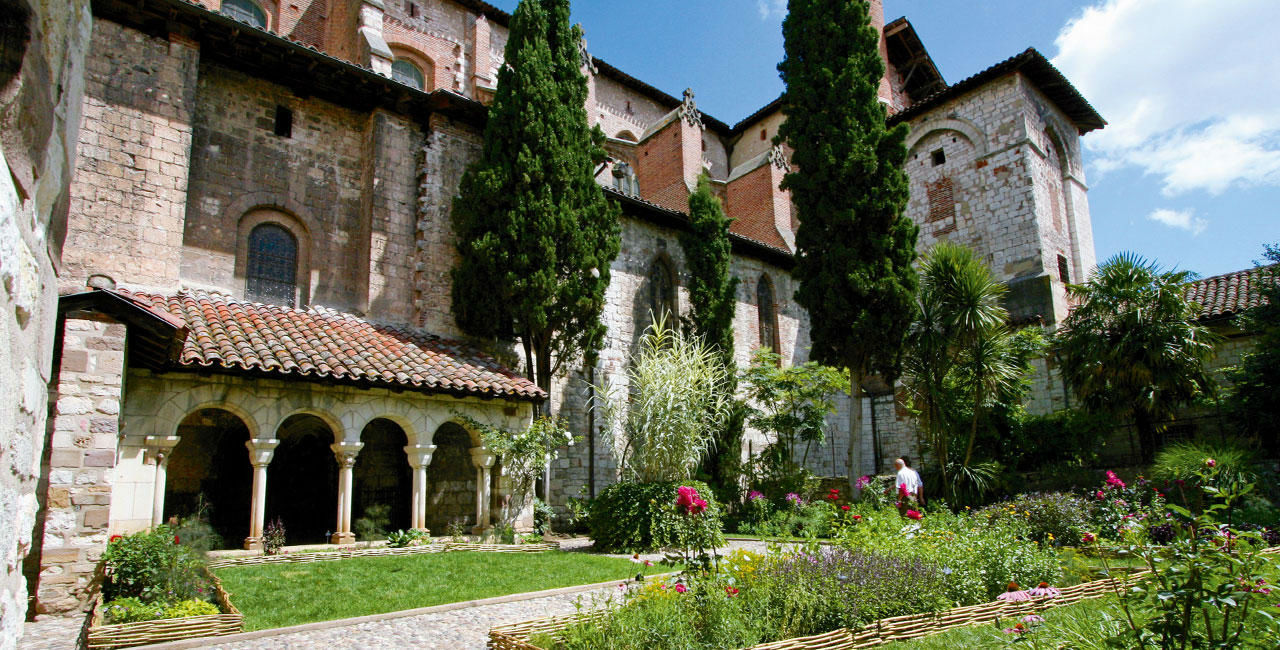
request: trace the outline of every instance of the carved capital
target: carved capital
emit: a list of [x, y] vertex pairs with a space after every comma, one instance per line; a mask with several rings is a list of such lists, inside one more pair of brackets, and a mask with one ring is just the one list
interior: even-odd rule
[[411, 467], [415, 469], [420, 469], [426, 467], [430, 464], [433, 454], [437, 447], [433, 445], [409, 445], [403, 448], [408, 457], [408, 461]]
[[180, 439], [178, 436], [146, 436], [144, 440], [144, 447], [148, 456], [152, 458], [155, 463], [163, 463], [167, 458], [174, 447], [179, 443]]
[[251, 464], [255, 467], [264, 467], [270, 464], [274, 454], [274, 451], [281, 442], [277, 439], [250, 439], [245, 444], [248, 450]]
[[496, 455], [492, 454], [486, 447], [476, 447], [470, 450], [473, 463], [477, 468], [486, 469], [492, 468], [496, 461]]
[[361, 442], [338, 442], [331, 445], [331, 448], [340, 467], [347, 469], [353, 467], [360, 450], [365, 445]]

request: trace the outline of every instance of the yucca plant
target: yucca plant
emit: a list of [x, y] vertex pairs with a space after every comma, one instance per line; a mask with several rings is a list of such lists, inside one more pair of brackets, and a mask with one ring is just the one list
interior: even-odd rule
[[716, 349], [705, 344], [702, 339], [670, 328], [664, 316], [659, 316], [642, 336], [628, 371], [629, 395], [620, 397], [612, 386], [596, 386], [595, 408], [599, 408], [607, 425], [606, 435], [619, 462], [624, 479], [643, 483], [687, 480], [714, 439], [714, 435], [728, 417], [732, 403], [729, 373]]

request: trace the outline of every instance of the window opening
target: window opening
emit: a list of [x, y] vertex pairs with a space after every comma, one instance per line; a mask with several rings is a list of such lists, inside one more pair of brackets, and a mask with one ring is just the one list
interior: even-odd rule
[[938, 166], [944, 164], [946, 160], [944, 150], [940, 148], [931, 152], [932, 164], [934, 166]]
[[764, 275], [760, 279], [757, 285], [758, 327], [761, 347], [768, 347], [771, 351], [780, 354], [778, 338], [778, 330], [772, 283], [768, 276]]
[[290, 108], [278, 105], [276, 107], [274, 122], [274, 134], [281, 137], [290, 138], [292, 132], [293, 114]]
[[619, 162], [614, 164], [612, 172], [613, 176], [613, 187], [623, 193], [632, 196], [639, 196], [638, 181], [634, 172], [630, 165], [624, 162]]
[[265, 12], [257, 5], [249, 0], [223, 0], [219, 12], [226, 16], [264, 30], [267, 24]]
[[293, 234], [281, 225], [268, 222], [256, 226], [249, 234], [246, 270], [246, 298], [253, 301], [290, 306], [295, 305], [298, 243]]
[[1062, 283], [1066, 284], [1070, 282], [1069, 266], [1067, 258], [1063, 255], [1059, 254], [1057, 258], [1059, 277]]
[[392, 79], [400, 83], [414, 88], [420, 90], [425, 90], [425, 78], [423, 72], [419, 69], [417, 65], [406, 59], [396, 59], [392, 64]]
[[416, 18], [418, 14], [418, 9], [416, 4], [410, 1], [407, 5], [407, 11], [410, 18]]
[[676, 312], [676, 289], [672, 271], [670, 267], [661, 257], [652, 262], [648, 275], [649, 294], [648, 299], [648, 306], [655, 323], [664, 313], [666, 326], [673, 329], [679, 324], [675, 321]]

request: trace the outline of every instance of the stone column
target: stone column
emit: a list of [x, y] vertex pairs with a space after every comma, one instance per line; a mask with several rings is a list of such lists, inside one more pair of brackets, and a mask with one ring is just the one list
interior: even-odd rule
[[151, 523], [153, 527], [163, 523], [164, 500], [167, 478], [167, 463], [172, 450], [178, 443], [180, 439], [176, 436], [145, 436], [144, 446], [147, 452], [153, 459], [155, 463], [155, 473], [153, 487], [153, 497]]
[[408, 461], [413, 471], [411, 511], [411, 527], [416, 530], [426, 530], [425, 524], [427, 496], [427, 469], [437, 446], [431, 445], [410, 445], [403, 448], [408, 456]]
[[337, 442], [331, 446], [340, 467], [336, 531], [331, 537], [330, 542], [336, 544], [347, 544], [355, 542], [355, 537], [351, 530], [351, 519], [354, 488], [353, 483], [353, 467], [359, 452], [363, 446], [363, 442]]
[[245, 550], [263, 550], [263, 533], [265, 525], [265, 508], [267, 481], [267, 469], [274, 455], [274, 451], [280, 443], [278, 439], [260, 440], [251, 439], [245, 443], [249, 452], [250, 462], [253, 467], [253, 481], [251, 501], [249, 536], [244, 543]]
[[490, 528], [490, 481], [491, 471], [497, 457], [482, 446], [471, 449], [472, 460], [477, 469], [476, 503], [477, 525], [473, 530], [473, 534], [481, 535]]

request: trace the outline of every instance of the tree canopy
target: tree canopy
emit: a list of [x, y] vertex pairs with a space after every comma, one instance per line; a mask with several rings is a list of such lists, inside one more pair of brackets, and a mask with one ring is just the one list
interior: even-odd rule
[[[914, 267], [917, 227], [902, 215], [908, 196], [908, 180], [904, 168], [906, 125], [886, 128], [886, 111], [878, 98], [878, 87], [885, 70], [878, 48], [880, 36], [870, 22], [867, 3], [862, 0], [791, 0], [783, 28], [786, 58], [778, 66], [786, 87], [781, 107], [786, 117], [776, 140], [793, 148], [792, 162], [797, 168], [785, 176], [782, 187], [789, 190], [799, 216], [795, 275], [800, 283], [795, 300], [809, 312], [813, 360], [849, 370], [853, 398], [860, 403], [862, 382], [867, 373], [884, 372], [893, 376], [905, 332], [913, 316], [917, 277]], [[851, 479], [861, 474], [861, 408], [852, 408], [850, 417], [851, 435], [849, 458]]]
[[453, 274], [452, 307], [460, 326], [471, 335], [489, 338], [519, 337], [524, 348], [529, 378], [549, 392], [553, 372], [585, 354], [589, 357], [601, 348], [606, 328], [600, 319], [610, 278], [610, 265], [619, 252], [619, 209], [607, 200], [594, 178], [594, 167], [604, 160], [603, 133], [589, 127], [585, 105], [589, 86], [581, 68], [580, 29], [569, 25], [569, 0], [522, 0], [513, 13], [503, 66], [485, 130], [482, 156], [464, 175], [452, 210], [460, 260]]

